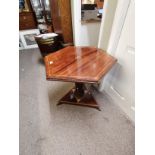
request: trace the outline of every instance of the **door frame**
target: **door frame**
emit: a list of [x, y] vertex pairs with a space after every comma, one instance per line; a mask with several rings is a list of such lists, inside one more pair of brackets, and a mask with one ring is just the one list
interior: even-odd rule
[[118, 2], [116, 10], [114, 19], [112, 27], [111, 34], [109, 41], [108, 48], [107, 50], [109, 54], [114, 55], [116, 54], [114, 54], [117, 48], [117, 46], [119, 42], [123, 26], [124, 26], [125, 20], [127, 15], [128, 9], [130, 5], [131, 0], [118, 0]]
[[[108, 52], [107, 53], [111, 54], [111, 55], [115, 56], [115, 52], [117, 48], [117, 46], [119, 42], [122, 30], [126, 17], [130, 3], [131, 0], [118, 0], [115, 13], [111, 30], [107, 47], [107, 49], [102, 49]], [[105, 20], [106, 16], [109, 11], [108, 9], [112, 9], [109, 6], [109, 0], [106, 0], [104, 6], [104, 13], [102, 18], [100, 30], [100, 34], [98, 44], [98, 48], [102, 48], [101, 45], [102, 41], [101, 43], [102, 35], [104, 35], [106, 32], [106, 27]], [[99, 91], [101, 91], [106, 90], [109, 85], [111, 78], [113, 70], [107, 74], [102, 80], [99, 86]]]
[[[108, 52], [108, 53], [113, 55], [115, 50], [116, 50], [119, 40], [122, 30], [125, 20], [128, 10], [130, 3], [131, 0], [118, 0], [115, 12], [114, 12], [115, 14], [113, 19], [112, 28], [111, 26], [111, 31], [109, 38], [107, 49], [102, 49], [105, 50]], [[101, 44], [103, 44], [101, 40], [102, 40], [102, 35], [103, 35], [108, 32], [105, 31], [107, 30], [105, 22], [106, 17], [109, 11], [112, 11], [109, 9], [111, 9], [109, 0], [106, 0], [104, 3], [104, 8], [103, 6], [104, 11], [101, 23], [99, 39], [98, 44], [98, 48], [102, 47], [101, 46]]]
[[[109, 38], [107, 49], [102, 49], [108, 51], [106, 52], [112, 55], [115, 56], [115, 52], [117, 48], [120, 38], [125, 21], [128, 11], [130, 4], [132, 0], [118, 0], [118, 1], [114, 17], [110, 35]], [[118, 67], [116, 65], [116, 68], [114, 66], [113, 68], [104, 78], [102, 81], [100, 86], [99, 87], [99, 91], [103, 92], [104, 90], [106, 93], [114, 102], [116, 104], [123, 110], [130, 119], [134, 122], [134, 109], [127, 104], [125, 104], [126, 100], [125, 102], [124, 97], [119, 94], [119, 92], [112, 87], [111, 86], [112, 77], [114, 76], [115, 69]], [[107, 32], [106, 31], [104, 20], [105, 17], [107, 12], [108, 6], [108, 1], [106, 1], [107, 4], [104, 6], [107, 7], [103, 10], [105, 10], [105, 14], [103, 18], [101, 26], [100, 35], [99, 39], [101, 39], [101, 35], [104, 35], [102, 34]], [[101, 44], [101, 40], [99, 40], [99, 45]]]

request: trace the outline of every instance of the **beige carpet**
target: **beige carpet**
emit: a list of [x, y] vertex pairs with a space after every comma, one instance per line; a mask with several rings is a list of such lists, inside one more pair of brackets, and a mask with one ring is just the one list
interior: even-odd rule
[[25, 50], [20, 51], [20, 72], [19, 70], [20, 76], [20, 155], [134, 155], [134, 126], [132, 123], [117, 106], [113, 104], [112, 100], [104, 93], [99, 93], [95, 92], [95, 96], [97, 101], [100, 105], [102, 111], [98, 111], [94, 109], [83, 107], [64, 105], [56, 106], [57, 101], [74, 85], [72, 83], [62, 82], [46, 81], [44, 65], [41, 63], [40, 58], [41, 56], [38, 49]]

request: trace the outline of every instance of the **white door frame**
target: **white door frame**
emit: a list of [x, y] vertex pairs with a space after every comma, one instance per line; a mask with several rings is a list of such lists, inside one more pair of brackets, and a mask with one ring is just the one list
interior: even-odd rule
[[[118, 0], [116, 9], [115, 13], [111, 30], [111, 33], [109, 37], [109, 40], [107, 48], [108, 49], [102, 49], [108, 51], [106, 52], [114, 56], [115, 51], [117, 48], [118, 43], [120, 38], [121, 33], [125, 20], [130, 3], [130, 0]], [[111, 0], [106, 0], [104, 6], [104, 12], [102, 22], [101, 21], [100, 33], [98, 45], [98, 48], [102, 48], [104, 46], [101, 46], [102, 42], [102, 36], [105, 32], [106, 34], [106, 26], [105, 22], [106, 14], [111, 10], [107, 10], [112, 8], [109, 7], [109, 1]], [[110, 81], [108, 80], [112, 79], [110, 77], [112, 73], [113, 69], [110, 73], [105, 76], [101, 82], [98, 90], [102, 92], [105, 88], [106, 89]]]
[[[112, 25], [111, 32], [110, 37], [109, 35], [108, 47], [109, 48], [105, 49], [102, 50], [106, 50], [108, 53], [113, 54], [117, 47], [121, 33], [125, 20], [130, 3], [130, 0], [118, 0], [116, 10], [114, 13], [115, 13]], [[106, 29], [107, 29], [106, 27], [105, 20], [107, 15], [110, 10], [111, 12], [111, 7], [109, 7], [110, 3], [111, 0], [106, 0], [104, 4], [103, 10], [104, 8], [104, 13], [102, 18], [100, 30], [100, 34], [98, 44], [99, 49], [101, 46], [102, 48], [101, 44], [103, 44], [102, 41], [102, 34], [103, 36], [106, 32], [107, 34]]]
[[111, 35], [109, 41], [107, 52], [112, 55], [114, 55], [115, 51], [117, 48], [117, 47], [120, 37], [122, 30], [125, 20], [128, 10], [130, 3], [131, 0], [118, 0], [118, 2], [116, 10], [114, 19], [112, 28]]
[[[115, 52], [117, 49], [117, 48], [120, 38], [125, 21], [128, 11], [128, 9], [130, 5], [132, 0], [118, 0], [118, 1], [114, 17], [113, 22], [109, 39], [107, 49], [103, 49], [105, 50], [110, 54], [114, 56], [115, 56]], [[130, 106], [126, 104], [124, 104], [124, 97], [119, 94], [119, 92], [111, 87], [111, 81], [114, 74], [116, 68], [114, 67], [104, 78], [100, 86], [99, 90], [101, 91], [105, 90], [108, 95], [113, 99], [116, 104], [118, 104], [129, 117], [133, 122], [134, 120], [134, 109], [131, 110], [131, 108], [127, 106]], [[101, 34], [99, 35], [104, 35], [101, 33], [106, 33], [106, 28], [101, 26], [101, 31], [100, 29]], [[106, 14], [108, 8], [106, 8], [104, 13]], [[103, 19], [101, 25], [105, 25], [103, 22], [105, 21]], [[105, 7], [108, 6], [106, 3]], [[100, 42], [99, 42], [101, 45], [101, 39]], [[105, 14], [104, 16], [106, 16]], [[99, 37], [101, 38], [101, 36]], [[102, 39], [104, 39], [103, 37]], [[108, 1], [107, 2], [108, 4]], [[100, 46], [99, 47], [100, 49]]]
[[[130, 4], [130, 0], [118, 0], [116, 9], [112, 26], [107, 49], [102, 49], [104, 50], [108, 51], [106, 52], [114, 56], [115, 51], [117, 48], [117, 47], [120, 37], [125, 20], [128, 10]], [[101, 39], [102, 37], [100, 36], [104, 34], [102, 33], [106, 33], [106, 29], [104, 21], [106, 17], [106, 14], [110, 11], [107, 9], [112, 9], [108, 7], [109, 0], [106, 0], [104, 6], [104, 13], [100, 29], [100, 34], [99, 39], [98, 48], [101, 48], [101, 44], [102, 44]], [[110, 77], [112, 73], [113, 69], [110, 73], [105, 76], [101, 82], [98, 90], [102, 92], [105, 88], [106, 89], [108, 84], [109, 84], [111, 78]]]
[[104, 11], [103, 16], [101, 21], [100, 32], [98, 44], [98, 48], [100, 48], [107, 51], [108, 44], [111, 33], [111, 31], [115, 15], [116, 7], [117, 9], [117, 4], [119, 0], [105, 0], [104, 3], [103, 9]]

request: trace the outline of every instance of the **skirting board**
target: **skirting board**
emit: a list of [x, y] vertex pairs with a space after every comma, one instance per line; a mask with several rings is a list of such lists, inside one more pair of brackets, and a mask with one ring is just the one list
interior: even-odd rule
[[135, 108], [133, 107], [128, 103], [126, 101], [122, 96], [121, 97], [117, 91], [116, 92], [114, 88], [109, 86], [110, 87], [106, 87], [108, 86], [108, 83], [105, 88], [104, 86], [104, 89], [98, 88], [95, 86], [98, 90], [98, 91], [102, 93], [103, 92], [105, 92], [109, 98], [111, 98], [114, 104], [118, 105], [126, 115], [132, 122], [135, 122]]
[[109, 95], [107, 96], [110, 96], [111, 97], [115, 104], [116, 104], [124, 111], [131, 121], [135, 122], [135, 111], [134, 107], [133, 107], [126, 102], [124, 98], [117, 93], [118, 92], [114, 90], [113, 87], [110, 87], [104, 91]]

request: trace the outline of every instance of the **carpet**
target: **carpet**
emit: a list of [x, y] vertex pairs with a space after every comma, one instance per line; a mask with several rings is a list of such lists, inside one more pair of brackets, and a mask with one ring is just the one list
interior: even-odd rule
[[56, 106], [59, 99], [68, 91], [73, 87], [73, 83], [53, 81], [47, 81], [46, 79], [44, 66], [42, 62], [40, 53], [38, 49], [31, 49], [20, 51], [19, 58], [19, 79], [20, 89], [19, 96], [20, 94], [19, 103], [19, 125], [20, 155], [135, 155], [135, 128], [133, 123], [126, 116], [117, 105], [115, 105], [105, 92], [101, 93], [95, 91], [94, 95], [98, 103], [101, 107], [101, 112], [95, 109], [70, 105], [65, 105]]

